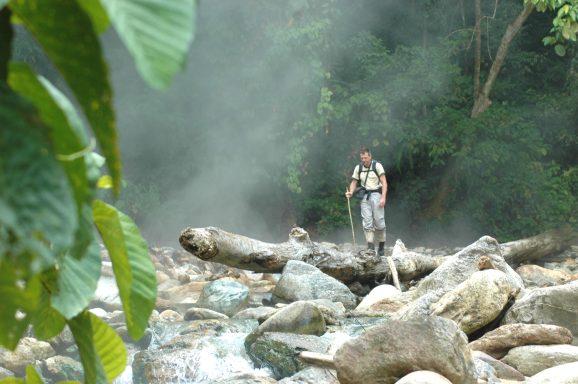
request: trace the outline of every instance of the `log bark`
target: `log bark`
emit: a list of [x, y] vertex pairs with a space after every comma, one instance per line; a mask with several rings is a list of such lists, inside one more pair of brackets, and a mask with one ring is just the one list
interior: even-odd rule
[[[325, 273], [345, 283], [355, 282], [372, 282], [391, 279], [392, 273], [385, 257], [380, 257], [374, 252], [355, 247], [350, 244], [337, 245], [330, 243], [319, 243], [311, 241], [307, 232], [300, 228], [293, 228], [287, 242], [275, 244], [264, 242], [224, 231], [216, 227], [188, 228], [182, 231], [179, 242], [186, 251], [202, 260], [224, 264], [236, 268], [257, 272], [279, 273], [289, 260], [303, 261], [315, 266]], [[445, 258], [428, 256], [400, 249], [392, 256], [400, 281], [409, 281], [429, 273], [442, 263]]]
[[578, 232], [570, 227], [566, 227], [555, 230], [548, 231], [532, 237], [501, 244], [500, 244], [502, 255], [508, 264], [514, 268], [519, 265], [546, 258], [560, 253], [567, 249], [574, 244], [578, 244]]
[[[179, 239], [181, 246], [189, 253], [202, 260], [219, 263], [232, 267], [256, 272], [279, 273], [289, 260], [298, 260], [315, 266], [325, 273], [345, 283], [357, 281], [363, 283], [392, 282], [396, 270], [400, 281], [405, 282], [420, 278], [430, 273], [443, 263], [449, 255], [444, 257], [433, 257], [407, 250], [401, 241], [397, 241], [390, 254], [380, 257], [374, 252], [347, 244], [320, 243], [311, 241], [307, 232], [300, 228], [293, 228], [286, 243], [269, 243], [227, 232], [215, 227], [206, 228], [188, 228], [183, 230]], [[578, 231], [568, 227], [546, 232], [536, 236], [506, 243], [500, 245], [503, 257], [508, 264], [514, 268], [521, 264], [548, 257], [562, 252], [574, 244], [578, 244]], [[388, 258], [393, 262], [394, 268], [389, 267]]]

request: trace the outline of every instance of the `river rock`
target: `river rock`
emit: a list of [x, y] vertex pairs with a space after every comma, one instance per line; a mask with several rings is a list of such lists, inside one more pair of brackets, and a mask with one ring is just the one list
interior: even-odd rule
[[465, 333], [470, 334], [488, 324], [498, 316], [504, 307], [512, 293], [512, 288], [506, 274], [493, 268], [475, 272], [466, 280], [440, 298], [440, 300], [434, 303], [430, 307], [432, 314], [450, 319], [456, 322], [462, 329]]
[[573, 338], [572, 333], [566, 328], [554, 325], [542, 324], [521, 324], [520, 323], [503, 325], [496, 329], [485, 334], [479, 339], [469, 343], [470, 349], [474, 351], [481, 351], [497, 359], [499, 359], [506, 355], [511, 348], [527, 345], [571, 344]]
[[192, 304], [197, 301], [203, 288], [208, 283], [205, 281], [192, 281], [192, 282], [185, 284], [172, 287], [165, 290], [158, 290], [158, 296], [166, 300], [168, 300], [174, 303], [188, 303]]
[[336, 352], [334, 358], [338, 378], [341, 384], [392, 384], [398, 379], [414, 371], [425, 370], [438, 372], [454, 383], [473, 384], [477, 382], [474, 362], [467, 344], [466, 336], [453, 321], [436, 316], [429, 316], [417, 321], [405, 321], [392, 320], [370, 328], [360, 337], [345, 342]]
[[83, 377], [84, 377], [82, 364], [71, 357], [58, 355], [46, 359], [42, 367], [42, 373], [43, 377], [52, 380], [53, 382], [62, 381], [83, 381]]
[[483, 352], [479, 351], [472, 351], [472, 355], [475, 361], [480, 360], [490, 365], [494, 370], [496, 376], [500, 379], [510, 380], [517, 381], [525, 381], [525, 376], [514, 368], [502, 362]]
[[169, 309], [167, 309], [159, 314], [159, 319], [166, 322], [180, 322], [184, 320], [184, 317], [179, 312]]
[[396, 384], [453, 384], [448, 379], [441, 375], [435, 372], [421, 370], [423, 371], [416, 371], [409, 374], [400, 379]]
[[539, 372], [557, 365], [574, 362], [578, 362], [578, 346], [568, 345], [565, 344], [561, 345], [545, 345], [537, 346], [531, 345], [518, 347], [511, 349], [505, 357], [500, 360], [513, 367], [522, 373], [527, 376], [532, 376]]
[[315, 305], [316, 305], [321, 312], [327, 325], [339, 324], [340, 320], [345, 316], [346, 310], [344, 306], [341, 302], [334, 302], [330, 300], [326, 299], [317, 299], [315, 300], [309, 300], [307, 301]]
[[256, 329], [247, 336], [245, 340], [245, 344], [247, 348], [261, 335], [267, 332], [286, 332], [307, 335], [322, 335], [326, 330], [326, 324], [323, 315], [317, 306], [309, 302], [303, 301], [299, 301], [288, 305], [278, 311], [265, 321]]
[[507, 264], [502, 256], [499, 243], [493, 238], [488, 236], [484, 236], [472, 244], [450, 257], [430, 274], [421, 280], [417, 287], [417, 294], [420, 296], [432, 290], [440, 290], [447, 292], [466, 280], [474, 273], [480, 270], [481, 257], [490, 262], [492, 267], [505, 273], [513, 289], [520, 289], [524, 288], [523, 282], [519, 275]]
[[0, 348], [0, 366], [9, 370], [18, 375], [24, 375], [27, 365], [31, 364], [37, 360], [43, 360], [56, 355], [56, 353], [52, 347], [48, 342], [42, 341], [29, 337], [25, 337], [20, 340], [15, 351], [10, 351]]
[[440, 300], [440, 299], [445, 293], [441, 290], [437, 290], [433, 291], [430, 291], [405, 305], [393, 314], [393, 318], [398, 320], [407, 321], [414, 320], [418, 320], [424, 317], [431, 316], [431, 305]]
[[5, 368], [1, 367], [0, 368], [0, 380], [1, 380], [8, 377], [14, 377], [15, 373]]
[[357, 311], [365, 310], [370, 308], [373, 305], [383, 300], [396, 300], [401, 297], [401, 292], [397, 288], [392, 285], [387, 284], [383, 284], [377, 286], [370, 291], [369, 294], [365, 296], [355, 309]]
[[523, 265], [516, 269], [517, 272], [523, 280], [526, 287], [541, 287], [554, 286], [564, 284], [572, 280], [572, 275], [566, 272], [558, 270], [553, 270], [541, 267], [537, 265]]
[[264, 321], [279, 309], [271, 307], [261, 306], [254, 308], [248, 308], [235, 314], [232, 318], [245, 319], [254, 319], [260, 322]]
[[204, 308], [198, 308], [192, 307], [187, 310], [184, 316], [185, 321], [195, 320], [214, 319], [228, 319], [229, 316], [219, 312]]
[[323, 353], [327, 352], [330, 347], [329, 341], [312, 335], [298, 335], [289, 333], [271, 332], [265, 332], [254, 341], [247, 350], [248, 354], [258, 367], [266, 367], [270, 369], [276, 379], [280, 379], [291, 376], [307, 366], [304, 362], [299, 359], [299, 351], [307, 351]]
[[235, 375], [229, 378], [222, 380], [215, 381], [214, 384], [274, 384], [278, 381], [271, 377], [265, 376], [259, 376], [253, 373], [245, 373], [243, 374]]
[[578, 335], [578, 310], [578, 281], [574, 281], [564, 285], [542, 288], [537, 288], [526, 293], [522, 298], [517, 300], [514, 304], [508, 311], [503, 319], [502, 324], [522, 323], [531, 324], [552, 324], [564, 327], [570, 330], [574, 337], [573, 344], [578, 346], [578, 340], [575, 335]]
[[247, 307], [249, 296], [249, 288], [243, 284], [230, 280], [222, 279], [208, 283], [202, 290], [198, 300], [195, 304], [195, 306], [209, 309], [231, 316]]
[[300, 371], [290, 377], [284, 378], [278, 381], [278, 384], [340, 384], [338, 380], [334, 371], [329, 369], [311, 366], [312, 367], [307, 367]]
[[563, 364], [550, 368], [546, 369], [528, 379], [524, 384], [574, 384], [578, 383], [578, 362], [574, 362], [572, 363]]
[[357, 305], [356, 296], [349, 289], [346, 285], [334, 278], [322, 272], [314, 266], [304, 262], [295, 260], [289, 260], [283, 269], [282, 275], [273, 292], [273, 297], [282, 302], [291, 302], [307, 300], [324, 299], [328, 299], [335, 302], [340, 302], [348, 309], [353, 309]]

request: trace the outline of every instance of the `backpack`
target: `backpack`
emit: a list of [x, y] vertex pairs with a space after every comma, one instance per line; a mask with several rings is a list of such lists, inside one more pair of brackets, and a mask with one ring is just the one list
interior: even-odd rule
[[[379, 176], [377, 172], [376, 167], [377, 161], [373, 160], [372, 159], [370, 167], [370, 171], [373, 171], [378, 178], [379, 180]], [[358, 179], [361, 183], [361, 174], [363, 166], [363, 162], [361, 162], [359, 163], [358, 172]], [[366, 175], [365, 182], [367, 181], [367, 177]], [[369, 170], [367, 174], [368, 176], [369, 172]]]

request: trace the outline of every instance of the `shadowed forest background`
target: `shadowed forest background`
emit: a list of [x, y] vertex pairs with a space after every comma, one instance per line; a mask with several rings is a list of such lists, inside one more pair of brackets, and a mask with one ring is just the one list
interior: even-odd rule
[[[267, 241], [284, 241], [293, 224], [306, 228], [315, 241], [352, 242], [345, 192], [361, 146], [368, 146], [386, 170], [389, 187], [386, 220], [390, 245], [399, 236], [408, 244], [466, 244], [482, 235], [492, 235], [502, 242], [531, 235], [570, 223], [576, 225], [578, 217], [578, 76], [575, 44], [569, 45], [563, 58], [542, 41], [551, 28], [552, 14], [533, 12], [512, 42], [490, 96], [492, 105], [473, 119], [476, 43], [474, 2], [468, 1], [301, 0], [283, 1], [200, 1], [196, 34], [186, 68], [166, 93], [149, 89], [139, 77], [126, 50], [112, 30], [103, 35], [103, 45], [111, 70], [126, 186], [118, 199], [107, 199], [135, 219], [150, 244], [174, 245], [182, 228], [212, 226]], [[483, 85], [504, 33], [523, 8], [520, 0], [482, 3], [480, 65], [480, 81]], [[58, 84], [57, 74], [25, 35], [20, 35], [15, 50], [16, 56], [34, 64], [38, 71]], [[356, 203], [352, 208], [355, 225], [360, 226], [358, 207]]]

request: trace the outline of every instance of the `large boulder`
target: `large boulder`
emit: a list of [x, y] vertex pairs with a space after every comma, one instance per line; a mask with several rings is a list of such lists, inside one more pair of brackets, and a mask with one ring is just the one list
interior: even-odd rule
[[466, 334], [470, 334], [488, 324], [495, 319], [501, 312], [513, 293], [512, 287], [505, 273], [494, 269], [489, 269], [475, 272], [466, 280], [440, 298], [440, 300], [434, 303], [430, 307], [432, 314], [450, 319], [456, 322]]
[[324, 273], [314, 266], [304, 262], [295, 260], [289, 260], [284, 268], [280, 279], [273, 291], [273, 297], [277, 300], [283, 302], [291, 302], [307, 300], [324, 299], [328, 299], [335, 302], [341, 302], [348, 309], [354, 309], [357, 303], [356, 297], [349, 289], [346, 285], [334, 278]]
[[530, 376], [537, 374], [539, 372], [557, 365], [574, 362], [578, 362], [578, 346], [564, 344], [562, 345], [542, 345], [538, 346], [532, 345], [518, 347], [511, 349], [505, 357], [500, 360], [513, 367], [525, 375]]
[[321, 338], [313, 335], [298, 335], [289, 333], [271, 332], [266, 332], [254, 341], [247, 350], [248, 354], [258, 367], [266, 367], [272, 371], [275, 378], [280, 379], [291, 376], [306, 367], [306, 363], [299, 359], [299, 355], [300, 351], [308, 351], [322, 353], [326, 353], [330, 347], [330, 342], [326, 339]]
[[437, 372], [452, 382], [464, 384], [475, 384], [477, 380], [474, 362], [467, 344], [466, 336], [453, 321], [435, 316], [429, 316], [417, 321], [402, 321], [394, 320], [369, 328], [362, 336], [345, 342], [336, 352], [334, 358], [338, 379], [341, 384], [394, 384], [397, 379], [415, 371], [425, 370]]
[[0, 366], [9, 370], [19, 375], [24, 375], [27, 365], [34, 363], [37, 360], [43, 360], [56, 355], [56, 352], [48, 342], [42, 341], [29, 337], [24, 337], [19, 342], [16, 349], [14, 351], [10, 351], [0, 348]]
[[288, 305], [275, 313], [260, 325], [244, 339], [247, 350], [255, 340], [266, 332], [283, 332], [306, 335], [315, 335], [319, 336], [326, 332], [326, 324], [322, 312], [315, 304], [304, 301], [299, 301]]
[[563, 364], [550, 368], [546, 369], [528, 379], [524, 384], [574, 384], [578, 383], [578, 362], [574, 362], [572, 363]]
[[405, 376], [395, 383], [398, 384], [452, 384], [450, 381], [441, 375], [435, 372], [429, 371], [415, 371]]
[[519, 298], [508, 311], [503, 319], [502, 324], [522, 323], [531, 324], [552, 324], [564, 327], [570, 330], [574, 337], [573, 344], [578, 346], [578, 340], [576, 337], [578, 334], [578, 312], [578, 281], [574, 281], [567, 284], [559, 286], [542, 288], [538, 288], [528, 292], [520, 299]]
[[450, 257], [430, 274], [421, 280], [417, 288], [417, 294], [421, 296], [426, 293], [433, 290], [439, 290], [446, 292], [452, 289], [467, 279], [474, 273], [489, 266], [484, 265], [489, 263], [491, 268], [499, 270], [505, 273], [511, 285], [514, 289], [524, 289], [523, 282], [519, 275], [506, 263], [502, 255], [499, 243], [493, 238], [488, 236], [484, 236], [472, 244]]
[[480, 351], [472, 351], [472, 356], [474, 357], [474, 361], [482, 361], [491, 366], [494, 371], [496, 376], [501, 379], [517, 381], [525, 381], [525, 376], [514, 368], [497, 359], [496, 359], [491, 356]]
[[564, 271], [548, 269], [537, 265], [524, 265], [517, 268], [516, 271], [522, 278], [526, 287], [543, 287], [560, 285], [567, 283], [572, 280], [572, 275]]
[[573, 338], [572, 333], [566, 328], [554, 325], [542, 324], [507, 324], [500, 327], [487, 333], [478, 339], [469, 343], [470, 349], [474, 351], [481, 351], [497, 359], [499, 359], [506, 355], [509, 350], [516, 347], [527, 345], [571, 344]]

